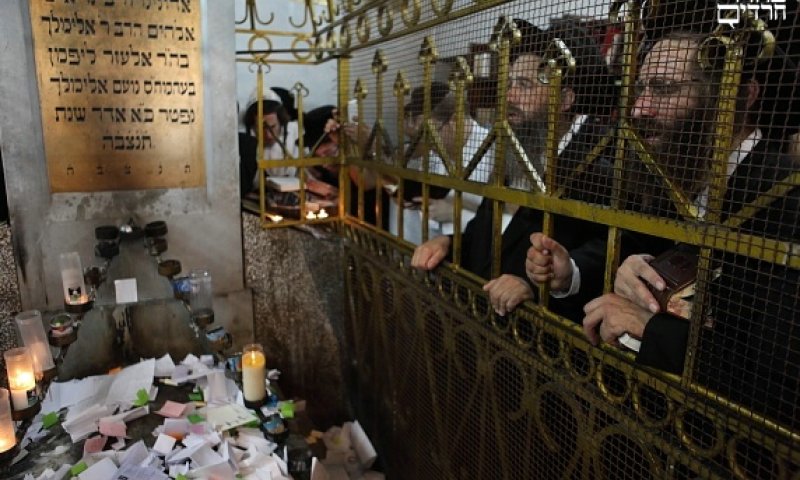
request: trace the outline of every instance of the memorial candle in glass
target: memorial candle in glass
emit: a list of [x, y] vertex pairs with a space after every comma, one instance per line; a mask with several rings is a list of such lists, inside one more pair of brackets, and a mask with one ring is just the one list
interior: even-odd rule
[[6, 364], [8, 379], [14, 410], [22, 410], [28, 407], [28, 403], [27, 392], [35, 387], [35, 380], [32, 356], [28, 347], [12, 348], [4, 352], [4, 357]]
[[244, 347], [241, 360], [242, 372], [242, 379], [244, 399], [249, 402], [260, 402], [265, 398], [266, 392], [266, 362], [262, 347], [258, 344], [249, 344]]
[[0, 388], [0, 454], [6, 452], [15, 446], [16, 440], [11, 408], [9, 404], [9, 391], [3, 388]]
[[43, 372], [50, 370], [55, 367], [52, 355], [42, 321], [41, 315], [38, 310], [29, 310], [17, 314], [15, 318], [23, 345], [29, 347], [33, 358], [35, 374], [40, 379]]

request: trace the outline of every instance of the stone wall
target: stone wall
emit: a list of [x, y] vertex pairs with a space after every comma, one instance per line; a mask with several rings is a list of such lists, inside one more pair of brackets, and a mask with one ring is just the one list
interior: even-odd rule
[[246, 285], [252, 290], [254, 306], [254, 330], [256, 341], [264, 346], [269, 367], [278, 369], [283, 373], [279, 385], [287, 395], [306, 399], [313, 420], [321, 427], [347, 419], [342, 372], [343, 366], [340, 347], [343, 335], [345, 291], [343, 286], [344, 274], [341, 237], [316, 229], [317, 239], [310, 231], [291, 228], [263, 229], [257, 216], [243, 213], [243, 226]]

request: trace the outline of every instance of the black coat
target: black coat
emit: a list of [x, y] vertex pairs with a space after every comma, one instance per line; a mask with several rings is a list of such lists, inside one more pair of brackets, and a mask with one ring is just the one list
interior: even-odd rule
[[[744, 256], [714, 251], [713, 264], [721, 266], [721, 276], [711, 281], [704, 317], [711, 326], [701, 328], [695, 369], [697, 382], [746, 407], [796, 429], [800, 424], [799, 394], [800, 366], [800, 284], [797, 271], [775, 263], [758, 261]], [[723, 221], [739, 212], [742, 207], [786, 177], [794, 168], [790, 160], [782, 156], [766, 142], [762, 140], [743, 161], [729, 180], [720, 217]], [[687, 320], [663, 312], [651, 318], [645, 329], [637, 362], [675, 373], [682, 373], [690, 324]], [[800, 189], [794, 188], [786, 196], [777, 199], [741, 225], [739, 232], [796, 243], [800, 240]]]
[[[607, 230], [605, 226], [565, 216], [556, 215], [554, 219], [554, 238], [571, 252], [576, 251], [574, 258], [581, 269], [599, 269], [602, 278]], [[501, 274], [511, 274], [526, 279], [525, 262], [530, 243], [530, 234], [543, 231], [543, 211], [520, 206], [502, 235], [500, 270]], [[491, 278], [492, 248], [492, 200], [484, 199], [474, 217], [465, 228], [462, 238], [462, 267], [485, 279]], [[603, 152], [584, 173], [570, 180], [565, 195], [569, 198], [604, 204], [610, 188], [613, 157]], [[557, 182], [561, 185], [565, 184], [571, 172], [598, 142], [607, 131], [607, 125], [595, 117], [589, 117], [561, 154], [558, 161]], [[579, 297], [570, 297], [566, 299], [552, 299], [551, 308], [558, 313], [579, 322], [583, 317], [582, 308], [584, 298], [592, 295], [588, 293]], [[587, 246], [586, 256], [581, 253], [581, 246]], [[602, 250], [601, 257], [597, 258], [595, 254], [596, 250]], [[615, 142], [609, 142], [609, 152]], [[602, 291], [602, 281], [599, 286]]]

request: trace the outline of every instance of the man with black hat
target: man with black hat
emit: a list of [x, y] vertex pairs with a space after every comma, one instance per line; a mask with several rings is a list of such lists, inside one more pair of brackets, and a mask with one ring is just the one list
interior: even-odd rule
[[[721, 251], [713, 251], [709, 285], [707, 298], [702, 301], [704, 324], [701, 329], [695, 363], [695, 380], [731, 400], [796, 429], [800, 424], [797, 407], [800, 396], [800, 335], [797, 327], [800, 323], [800, 271], [779, 264]], [[631, 114], [633, 125], [664, 171], [683, 189], [690, 202], [704, 216], [709, 204], [711, 129], [714, 103], [718, 95], [719, 70], [700, 68], [697, 58], [704, 37], [674, 31], [656, 42], [645, 58], [637, 80], [636, 99]], [[771, 193], [774, 187], [785, 183], [794, 170], [790, 159], [780, 154], [781, 144], [765, 138], [755, 122], [758, 102], [763, 94], [757, 78], [747, 71], [742, 73], [727, 171], [727, 186], [720, 211], [716, 212], [721, 223], [733, 221], [733, 231], [797, 244], [800, 240], [800, 190], [795, 186], [782, 195]], [[637, 350], [636, 362], [676, 373], [683, 373], [689, 330], [688, 314], [676, 310], [672, 301], [665, 309], [651, 292], [663, 292], [668, 286], [664, 274], [658, 272], [648, 255], [631, 255], [619, 266], [613, 292], [593, 300], [585, 306], [584, 332], [593, 343], [605, 342], [617, 344], [621, 341]], [[675, 212], [663, 191], [643, 173], [629, 189], [636, 194], [636, 203], [643, 212], [675, 218]], [[750, 211], [752, 203], [761, 205]]]
[[[257, 91], [252, 94], [243, 118], [246, 130], [252, 137], [257, 137], [257, 129], [261, 127], [262, 133], [264, 154], [262, 159], [271, 160], [297, 158], [299, 152], [297, 142], [299, 133], [297, 122], [291, 120], [278, 95], [272, 89], [265, 89], [262, 101], [262, 124], [257, 126], [258, 114]], [[274, 176], [295, 176], [297, 172], [296, 167], [274, 167], [266, 170], [267, 175]]]
[[[606, 132], [609, 116], [614, 104], [613, 83], [594, 39], [583, 29], [570, 26], [554, 31], [543, 32], [528, 26], [526, 36], [512, 51], [511, 80], [508, 93], [508, 121], [530, 160], [536, 166], [540, 175], [555, 175], [559, 186], [565, 186], [567, 197], [600, 202], [609, 183], [611, 160], [601, 155], [583, 174], [577, 174], [575, 168]], [[503, 220], [500, 277], [491, 280], [484, 287], [496, 312], [503, 316], [525, 300], [534, 298], [536, 293], [528, 282], [525, 272], [525, 256], [530, 244], [529, 235], [542, 229], [542, 211], [508, 205]], [[548, 89], [545, 53], [557, 39], [563, 40], [575, 59], [577, 71], [565, 75], [556, 133], [559, 140], [556, 172], [548, 171], [545, 159], [545, 141], [547, 130], [547, 109]], [[484, 278], [490, 278], [492, 258], [492, 203], [485, 200], [462, 236], [462, 267]], [[605, 237], [604, 229], [591, 223], [558, 216], [555, 223], [555, 233], [578, 257], [579, 248]], [[433, 269], [449, 254], [451, 237], [437, 237], [416, 248], [411, 265], [424, 270]], [[506, 182], [513, 188], [529, 188], [519, 172], [516, 158], [509, 158]], [[582, 316], [580, 306], [569, 299], [550, 303], [561, 314], [577, 320]], [[593, 262], [591, 268], [603, 268]]]

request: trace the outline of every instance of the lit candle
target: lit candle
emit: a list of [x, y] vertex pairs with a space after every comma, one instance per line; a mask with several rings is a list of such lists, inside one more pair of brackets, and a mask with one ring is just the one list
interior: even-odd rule
[[9, 391], [0, 387], [0, 453], [4, 453], [14, 447], [16, 443], [16, 440], [11, 409], [9, 403]]
[[28, 407], [28, 403], [27, 392], [35, 387], [35, 380], [32, 356], [28, 347], [21, 347], [8, 350], [4, 353], [7, 370], [8, 381], [11, 392], [13, 406], [15, 410], [21, 410]]
[[309, 220], [313, 220], [316, 219], [316, 215], [314, 212], [310, 211], [308, 211], [305, 218]]
[[269, 217], [272, 222], [277, 223], [282, 221], [283, 219], [283, 217], [279, 215], [274, 215], [268, 214], [267, 216]]
[[329, 215], [327, 213], [325, 209], [321, 209], [317, 214], [317, 218], [320, 219], [328, 218]]
[[65, 303], [72, 305], [79, 305], [88, 302], [88, 297], [84, 279], [82, 265], [80, 257], [77, 252], [68, 252], [60, 254], [60, 265]]
[[249, 344], [244, 347], [241, 360], [243, 389], [244, 399], [249, 402], [262, 402], [266, 395], [266, 361], [262, 346], [258, 344]]

